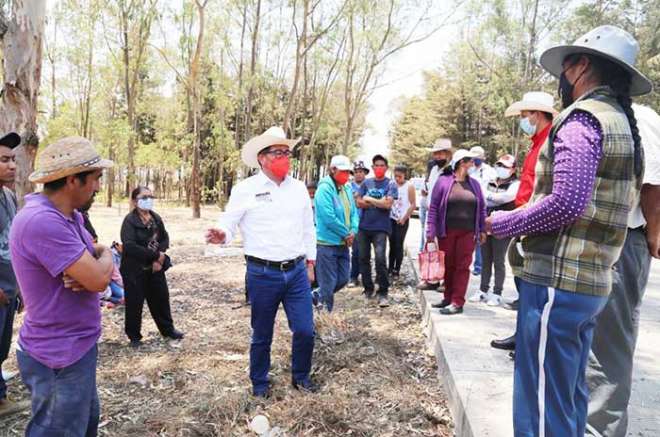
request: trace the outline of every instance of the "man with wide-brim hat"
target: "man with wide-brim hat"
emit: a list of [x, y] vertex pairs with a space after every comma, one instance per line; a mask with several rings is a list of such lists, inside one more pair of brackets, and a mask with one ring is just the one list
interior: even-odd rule
[[293, 334], [292, 357], [292, 384], [294, 388], [313, 392], [319, 388], [310, 379], [314, 339], [313, 309], [310, 282], [314, 280], [314, 266], [316, 258], [316, 239], [311, 201], [304, 183], [289, 176], [291, 150], [299, 141], [287, 139], [282, 127], [272, 127], [265, 132], [249, 140], [243, 147], [241, 154], [244, 164], [254, 168], [260, 168], [259, 172], [234, 186], [228, 203], [217, 227], [209, 230], [206, 237], [210, 244], [226, 244], [232, 241], [240, 228], [247, 263], [246, 286], [251, 307], [252, 339], [250, 353], [250, 374], [254, 396], [268, 397], [270, 393], [269, 371], [270, 367], [270, 354], [275, 318], [279, 305], [283, 304]]
[[[526, 208], [494, 214], [487, 221], [496, 237], [523, 237], [521, 247], [525, 262], [519, 280], [520, 300], [515, 362], [514, 393], [514, 430], [517, 435], [583, 436], [585, 432], [588, 398], [585, 373], [596, 317], [605, 305], [612, 287], [612, 268], [621, 253], [626, 236], [628, 214], [639, 195], [643, 170], [641, 145], [630, 97], [651, 91], [651, 83], [633, 66], [640, 47], [630, 34], [614, 26], [601, 26], [582, 36], [572, 45], [551, 48], [540, 57], [541, 66], [559, 78], [559, 89], [563, 110], [555, 119], [549, 137], [539, 154], [534, 192]], [[516, 246], [512, 245], [509, 250], [519, 257]]]
[[113, 265], [111, 252], [106, 247], [94, 244], [90, 235], [85, 229], [82, 215], [77, 210], [89, 201], [99, 189], [103, 170], [112, 166], [112, 161], [102, 159], [88, 139], [77, 137], [68, 137], [52, 143], [38, 154], [36, 170], [28, 177], [31, 182], [44, 184], [42, 192], [29, 195], [25, 198], [25, 204], [15, 217], [10, 234], [11, 258], [26, 310], [24, 323], [18, 336], [17, 359], [22, 379], [31, 392], [32, 416], [26, 430], [26, 436], [65, 435], [96, 435], [100, 410], [96, 386], [97, 342], [101, 333], [100, 297], [110, 282]]
[[[421, 232], [420, 251], [424, 247], [426, 235], [426, 223], [428, 208], [428, 202], [434, 187], [438, 179], [448, 167], [451, 160], [454, 149], [450, 138], [438, 138], [430, 148], [431, 158], [427, 164], [427, 170], [424, 184], [420, 192], [420, 196], [419, 217], [421, 225]], [[440, 286], [439, 282], [430, 283], [422, 280], [416, 287], [421, 290], [438, 290]]]
[[29, 407], [29, 403], [23, 402], [15, 402], [7, 397], [7, 388], [2, 371], [2, 363], [7, 359], [12, 341], [13, 323], [19, 304], [19, 294], [15, 276], [12, 267], [9, 246], [9, 235], [11, 224], [17, 212], [17, 203], [16, 198], [11, 188], [15, 182], [16, 168], [15, 148], [22, 142], [20, 136], [13, 131], [0, 137], [0, 417], [15, 413]]
[[[524, 134], [531, 137], [531, 144], [525, 155], [520, 176], [520, 183], [515, 200], [515, 207], [522, 207], [528, 202], [532, 195], [535, 178], [535, 169], [539, 153], [549, 134], [554, 117], [558, 114], [554, 107], [555, 105], [553, 96], [549, 93], [538, 91], [533, 91], [524, 94], [522, 99], [510, 105], [505, 111], [505, 117], [519, 117], [519, 127]], [[504, 338], [491, 341], [491, 346], [498, 349], [509, 350], [515, 350], [515, 334]], [[517, 284], [518, 271], [522, 268], [522, 264], [518, 265], [512, 264], [511, 267], [514, 274], [514, 283]], [[507, 309], [518, 309], [518, 299], [510, 303], [502, 303]], [[518, 243], [515, 239], [514, 245]]]

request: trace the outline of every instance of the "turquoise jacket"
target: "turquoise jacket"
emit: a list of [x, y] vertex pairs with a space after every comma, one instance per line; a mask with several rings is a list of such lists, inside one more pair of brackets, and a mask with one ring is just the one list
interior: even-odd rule
[[342, 189], [346, 191], [350, 205], [350, 227], [346, 226], [344, 206], [335, 183], [331, 176], [325, 176], [319, 183], [314, 198], [317, 238], [318, 244], [333, 245], [342, 245], [346, 237], [351, 233], [357, 236], [359, 221], [358, 209], [355, 203], [354, 196], [349, 184], [345, 184]]

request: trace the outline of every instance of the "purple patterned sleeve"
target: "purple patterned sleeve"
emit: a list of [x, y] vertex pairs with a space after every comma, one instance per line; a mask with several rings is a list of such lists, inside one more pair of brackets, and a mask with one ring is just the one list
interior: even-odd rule
[[554, 142], [553, 192], [533, 205], [510, 213], [501, 213], [493, 215], [492, 230], [496, 237], [510, 237], [551, 232], [576, 220], [584, 211], [592, 195], [597, 170], [602, 154], [602, 130], [597, 119], [589, 113], [582, 111], [576, 111], [571, 114], [557, 133]]

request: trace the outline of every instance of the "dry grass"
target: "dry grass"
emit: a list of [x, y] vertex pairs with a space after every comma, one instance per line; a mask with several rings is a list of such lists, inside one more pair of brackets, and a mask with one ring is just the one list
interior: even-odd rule
[[[243, 306], [244, 264], [239, 256], [204, 257], [203, 231], [213, 220], [188, 220], [189, 210], [171, 208], [163, 214], [173, 242], [172, 255], [175, 266], [168, 274], [175, 324], [187, 334], [182, 342], [169, 342], [160, 338], [147, 312], [144, 317], [143, 332], [146, 345], [137, 351], [131, 350], [123, 333], [123, 310], [104, 310], [104, 332], [100, 347], [98, 379], [102, 410], [100, 434], [108, 436], [235, 436], [250, 434], [247, 424], [256, 414], [263, 414], [287, 436], [452, 436], [451, 420], [436, 372], [434, 358], [427, 356], [410, 278], [402, 280], [392, 291], [393, 306], [383, 310], [363, 300], [358, 289], [345, 289], [336, 296], [336, 313], [316, 316], [318, 334], [315, 350], [313, 376], [322, 386], [321, 392], [313, 395], [299, 393], [290, 387], [290, 335], [283, 312], [279, 313], [272, 353], [273, 398], [263, 401], [249, 395], [248, 363], [249, 341], [249, 307]], [[92, 211], [92, 219], [99, 229], [102, 241], [116, 239], [121, 220], [116, 211], [98, 207]], [[22, 435], [28, 416], [23, 413], [0, 421], [0, 436]], [[19, 399], [27, 399], [28, 395], [22, 385], [15, 380], [10, 386], [10, 394]], [[206, 209], [205, 216], [213, 219], [218, 212]], [[13, 355], [7, 366], [15, 368]]]

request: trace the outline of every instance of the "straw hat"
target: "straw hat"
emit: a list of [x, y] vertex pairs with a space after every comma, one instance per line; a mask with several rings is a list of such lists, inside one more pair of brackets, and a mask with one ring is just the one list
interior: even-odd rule
[[260, 135], [252, 138], [244, 145], [241, 151], [241, 158], [246, 165], [253, 168], [259, 168], [259, 163], [257, 157], [262, 150], [274, 145], [283, 145], [287, 146], [291, 149], [299, 143], [300, 138], [293, 140], [287, 139], [284, 130], [278, 126], [273, 126]]
[[431, 153], [439, 151], [452, 151], [452, 143], [450, 139], [446, 138], [441, 138], [436, 140], [432, 147], [430, 151]]
[[109, 168], [113, 166], [113, 161], [102, 159], [90, 141], [81, 137], [66, 137], [55, 142], [49, 145], [39, 153], [37, 163], [35, 170], [29, 177], [30, 182], [37, 183], [45, 183], [57, 180], [67, 176], [92, 170]]
[[550, 113], [555, 117], [558, 113], [554, 108], [554, 99], [551, 94], [544, 92], [529, 92], [524, 94], [522, 100], [514, 103], [505, 110], [505, 117], [518, 116], [520, 115], [521, 111], [540, 111]]
[[549, 72], [556, 77], [560, 77], [563, 70], [562, 63], [567, 56], [574, 54], [589, 54], [604, 58], [617, 64], [629, 73], [631, 78], [630, 96], [636, 96], [651, 93], [653, 87], [650, 80], [634, 67], [640, 49], [638, 43], [631, 34], [620, 28], [609, 25], [603, 25], [592, 30], [580, 37], [571, 45], [563, 45], [550, 48], [543, 53], [540, 58], [540, 64]]

